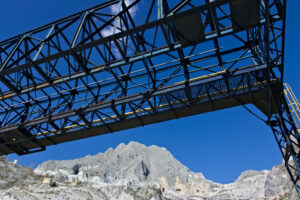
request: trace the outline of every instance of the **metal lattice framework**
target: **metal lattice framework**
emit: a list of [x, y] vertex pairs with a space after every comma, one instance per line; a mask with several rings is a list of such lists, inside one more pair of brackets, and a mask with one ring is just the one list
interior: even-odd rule
[[286, 0], [112, 0], [4, 41], [0, 42], [0, 154], [16, 153], [20, 155], [45, 150], [46, 146], [168, 120], [239, 105], [254, 104], [266, 115], [266, 123], [271, 127], [283, 155], [287, 169], [299, 193], [299, 136], [283, 93], [284, 49]]

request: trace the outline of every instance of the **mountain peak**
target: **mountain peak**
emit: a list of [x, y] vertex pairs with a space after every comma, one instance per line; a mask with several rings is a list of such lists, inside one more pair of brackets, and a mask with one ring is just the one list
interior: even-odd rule
[[[121, 179], [128, 179], [136, 182], [151, 181], [155, 181], [164, 176], [166, 177], [168, 184], [173, 185], [176, 183], [176, 178], [179, 178], [183, 183], [187, 183], [190, 178], [190, 170], [177, 161], [165, 148], [161, 148], [153, 145], [149, 147], [146, 146], [137, 142], [131, 142], [126, 145], [123, 142], [114, 149], [110, 148], [104, 153], [100, 153], [96, 155], [68, 161], [48, 161], [38, 166], [35, 170], [36, 173], [55, 176], [54, 172], [59, 173], [65, 176], [72, 175], [77, 175], [80, 171], [82, 176], [78, 178], [86, 181], [91, 174], [97, 174], [97, 177], [103, 181], [112, 183]], [[74, 168], [78, 169], [74, 173]]]
[[178, 195], [192, 196], [195, 199], [273, 199], [278, 197], [284, 199], [289, 200], [293, 199], [291, 190], [292, 186], [285, 171], [284, 167], [280, 166], [274, 167], [271, 172], [266, 170], [258, 172], [251, 170], [242, 173], [238, 180], [232, 183], [222, 185], [205, 179], [201, 173], [196, 173], [192, 172], [173, 157], [173, 156], [166, 148], [162, 148], [154, 145], [150, 146], [146, 146], [137, 142], [129, 142], [127, 145], [123, 143], [119, 144], [115, 149], [109, 148], [106, 152], [95, 155], [77, 159], [65, 161], [48, 161], [40, 165], [34, 170], [37, 175], [49, 176], [56, 180], [64, 180], [75, 179], [80, 182], [90, 185], [94, 188], [115, 187], [120, 191], [119, 195], [129, 188], [134, 188], [134, 194], [140, 189], [144, 192], [156, 193], [160, 196], [169, 196], [165, 199], [179, 199]]

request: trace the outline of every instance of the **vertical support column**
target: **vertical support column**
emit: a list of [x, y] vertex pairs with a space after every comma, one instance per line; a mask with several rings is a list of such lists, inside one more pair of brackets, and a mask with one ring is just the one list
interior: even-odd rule
[[[300, 137], [287, 102], [284, 95], [283, 84], [283, 70], [279, 70], [279, 72], [275, 73], [276, 69], [283, 65], [284, 41], [282, 47], [278, 48], [278, 52], [282, 51], [281, 58], [278, 60], [276, 55], [272, 52], [271, 47], [277, 39], [278, 37], [274, 36], [274, 32], [272, 32], [275, 26], [273, 17], [271, 14], [271, 8], [274, 4], [274, 0], [260, 0], [260, 6], [263, 11], [263, 16], [266, 22], [261, 31], [261, 38], [257, 39], [263, 39], [261, 51], [255, 52], [259, 57], [256, 61], [260, 61], [260, 55], [262, 55], [262, 60], [267, 66], [267, 72], [265, 79], [269, 82], [268, 91], [268, 111], [266, 114], [268, 118], [267, 123], [271, 128], [275, 137], [277, 143], [283, 156], [284, 164], [300, 198], [300, 154], [299, 150], [300, 144]], [[271, 80], [276, 78], [276, 79], [280, 80], [280, 89], [275, 89], [271, 84]], [[284, 34], [285, 29], [284, 25], [285, 23], [285, 19], [283, 19], [281, 33]]]
[[295, 187], [299, 197], [300, 197], [300, 150], [299, 152], [300, 146], [300, 137], [294, 122], [286, 100], [284, 96], [283, 92], [279, 95], [274, 94], [274, 92], [269, 88], [269, 95], [272, 103], [275, 107], [275, 114], [270, 114], [268, 117], [268, 124], [271, 128], [274, 134], [277, 143], [279, 147], [282, 154], [285, 166], [290, 177]]
[[165, 0], [158, 0], [158, 19], [160, 19], [164, 17], [163, 5], [163, 1]]
[[[117, 32], [118, 25], [119, 26], [121, 25], [117, 24], [121, 22], [119, 22], [120, 18], [119, 16], [117, 17], [116, 18], [114, 22], [114, 25], [113, 34], [116, 34]], [[116, 14], [119, 14], [122, 10], [122, 6], [123, 0], [120, 0], [118, 7], [118, 13]]]

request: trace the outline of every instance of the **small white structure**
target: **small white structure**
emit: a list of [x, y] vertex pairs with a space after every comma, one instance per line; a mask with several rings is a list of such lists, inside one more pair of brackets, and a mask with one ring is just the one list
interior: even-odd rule
[[167, 191], [165, 190], [168, 189], [168, 184], [166, 179], [164, 176], [159, 179], [160, 187], [161, 191], [163, 192]]
[[43, 181], [43, 184], [48, 184], [52, 183], [52, 178], [46, 177], [45, 177]]
[[68, 177], [68, 181], [71, 186], [77, 186], [78, 184], [78, 176], [76, 175], [69, 175]]

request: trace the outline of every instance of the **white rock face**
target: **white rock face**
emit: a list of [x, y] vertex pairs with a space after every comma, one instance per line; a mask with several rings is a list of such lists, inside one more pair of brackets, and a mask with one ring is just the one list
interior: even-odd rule
[[[94, 156], [88, 156], [79, 159], [63, 161], [48, 161], [38, 166], [30, 176], [23, 176], [12, 184], [6, 183], [6, 187], [1, 187], [0, 194], [0, 199], [96, 199], [149, 200], [174, 200], [178, 199], [187, 200], [243, 200], [256, 199], [279, 200], [296, 200], [297, 196], [286, 172], [284, 166], [276, 166], [270, 171], [245, 171], [235, 182], [228, 184], [219, 184], [205, 179], [201, 173], [196, 173], [192, 172], [173, 157], [166, 149], [155, 146], [146, 147], [146, 146], [132, 141], [129, 145], [121, 144], [115, 149], [110, 148], [104, 153], [100, 153]], [[7, 178], [6, 171], [0, 170], [0, 183]], [[5, 162], [10, 167], [6, 167], [12, 171], [17, 167], [11, 163]], [[47, 184], [43, 183], [45, 177], [49, 177]], [[23, 171], [30, 170], [23, 167]]]

